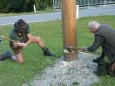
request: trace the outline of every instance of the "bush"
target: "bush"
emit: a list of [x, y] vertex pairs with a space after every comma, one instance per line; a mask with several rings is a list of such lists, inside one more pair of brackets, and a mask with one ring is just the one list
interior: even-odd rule
[[26, 4], [24, 8], [24, 11], [29, 12], [33, 11], [33, 5], [35, 4], [35, 0], [30, 0], [26, 1]]
[[8, 0], [0, 0], [0, 13], [4, 13], [4, 12], [6, 9], [8, 2]]
[[26, 2], [26, 0], [10, 0], [7, 7], [8, 11], [13, 12], [20, 12], [24, 11], [24, 7]]
[[48, 6], [49, 8], [52, 7], [53, 1], [51, 0], [35, 0], [35, 3], [37, 10], [43, 10], [47, 8]]
[[13, 12], [17, 13], [22, 12], [28, 12], [33, 11], [33, 5], [35, 4], [36, 5], [36, 9], [39, 10], [43, 10], [47, 8], [48, 6], [50, 8], [52, 5], [52, 0], [0, 0], [0, 13], [9, 13]]

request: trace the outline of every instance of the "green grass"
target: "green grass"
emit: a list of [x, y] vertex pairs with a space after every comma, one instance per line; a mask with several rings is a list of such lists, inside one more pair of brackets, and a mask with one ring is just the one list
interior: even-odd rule
[[[35, 35], [40, 36], [43, 40], [48, 48], [54, 53], [57, 55], [57, 58], [48, 57], [44, 57], [43, 54], [42, 50], [35, 44], [32, 44], [24, 48], [23, 52], [24, 56], [24, 62], [23, 64], [19, 64], [9, 59], [0, 62], [0, 86], [21, 86], [23, 82], [24, 83], [30, 83], [30, 82], [38, 73], [42, 73], [42, 70], [46, 67], [52, 65], [55, 61], [56, 59], [60, 58], [63, 54], [63, 49], [62, 32], [62, 28], [61, 21], [51, 21], [47, 22], [31, 23], [30, 24], [30, 29], [32, 34]], [[77, 24], [77, 37], [78, 47], [86, 46], [90, 46], [92, 44], [93, 40], [93, 34], [89, 32], [87, 25], [88, 22], [92, 20], [96, 20], [100, 22], [100, 23], [104, 23], [108, 24], [113, 27], [115, 27], [115, 22], [114, 24], [115, 18], [115, 16], [100, 16], [96, 17], [86, 17], [78, 19]], [[100, 82], [97, 83], [93, 83], [92, 86], [114, 86], [115, 84], [114, 79], [115, 81], [115, 79], [109, 76], [104, 76], [100, 77]], [[9, 36], [8, 35], [10, 31], [13, 27], [13, 25], [9, 25], [5, 26], [0, 26], [0, 34]], [[4, 39], [3, 38], [3, 43], [0, 47], [0, 54], [4, 53], [6, 51], [10, 51], [12, 52], [8, 45], [8, 41]], [[100, 53], [100, 48], [99, 51]]]

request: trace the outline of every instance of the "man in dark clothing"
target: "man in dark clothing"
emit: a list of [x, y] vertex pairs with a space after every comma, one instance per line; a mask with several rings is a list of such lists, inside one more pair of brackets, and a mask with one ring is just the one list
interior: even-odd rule
[[26, 23], [23, 19], [20, 19], [14, 24], [14, 28], [11, 32], [9, 36], [10, 39], [14, 41], [10, 41], [9, 44], [10, 42], [10, 47], [13, 51], [15, 55], [11, 55], [11, 53], [7, 52], [4, 54], [0, 56], [0, 58], [4, 59], [5, 57], [5, 59], [11, 57], [11, 58], [19, 63], [22, 63], [23, 61], [23, 56], [22, 51], [23, 47], [25, 47], [32, 43], [37, 43], [37, 44], [43, 51], [45, 56], [55, 56], [55, 55], [51, 53], [48, 49], [49, 48], [46, 48], [44, 43], [40, 37], [38, 36], [33, 36], [30, 32], [28, 23]]
[[100, 24], [96, 21], [92, 21], [88, 23], [89, 29], [94, 35], [95, 37], [94, 41], [92, 46], [84, 48], [82, 48], [83, 51], [88, 50], [86, 51], [92, 52], [96, 51], [101, 45], [102, 49], [102, 53], [100, 57], [95, 60], [92, 61], [99, 63], [97, 62], [100, 62], [102, 60], [103, 62], [105, 55], [109, 58], [110, 62], [109, 65], [111, 69], [109, 70], [114, 71], [115, 71], [115, 63], [114, 65], [115, 59], [115, 39], [114, 41], [115, 34], [115, 30], [111, 28], [111, 27], [106, 24]]

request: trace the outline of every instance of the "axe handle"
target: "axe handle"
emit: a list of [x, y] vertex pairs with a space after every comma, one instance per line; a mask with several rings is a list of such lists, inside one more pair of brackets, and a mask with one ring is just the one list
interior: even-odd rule
[[18, 42], [16, 41], [15, 41], [3, 35], [2, 34], [1, 38], [4, 38], [8, 40], [14, 42]]

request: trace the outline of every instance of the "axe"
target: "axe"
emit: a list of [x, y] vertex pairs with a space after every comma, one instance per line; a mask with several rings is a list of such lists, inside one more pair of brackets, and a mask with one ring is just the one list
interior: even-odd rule
[[64, 50], [66, 51], [64, 52], [73, 52], [75, 50], [76, 51], [77, 50], [79, 52], [83, 52], [81, 48], [72, 47], [70, 46], [66, 46]]
[[16, 42], [18, 41], [15, 41], [4, 35], [0, 35], [0, 46], [2, 43], [2, 38], [3, 38], [9, 41]]

